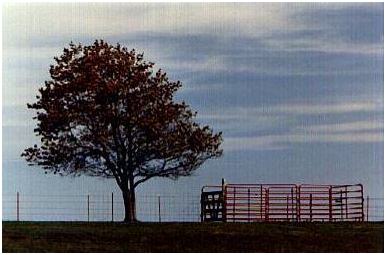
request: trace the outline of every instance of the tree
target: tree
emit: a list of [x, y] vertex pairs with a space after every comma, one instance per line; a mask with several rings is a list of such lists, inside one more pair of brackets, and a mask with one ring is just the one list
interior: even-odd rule
[[181, 86], [181, 82], [171, 82], [164, 71], [153, 72], [154, 63], [143, 60], [143, 54], [139, 54], [134, 50], [129, 51], [120, 45], [112, 46], [102, 40], [97, 40], [92, 45], [86, 46], [70, 43], [69, 48], [64, 48], [63, 55], [54, 58], [56, 63], [50, 67], [50, 78], [40, 90], [35, 103], [27, 104], [28, 108], [36, 110], [37, 127], [33, 130], [41, 139], [41, 144], [26, 149], [21, 155], [32, 165], [41, 166], [47, 172], [63, 175], [84, 175], [114, 178], [122, 192], [125, 209], [125, 222], [136, 222], [135, 199], [135, 190], [138, 185], [154, 177], [165, 177], [175, 179], [181, 176], [188, 176], [208, 159], [220, 156], [222, 151], [219, 147], [222, 141], [221, 133], [215, 133], [207, 126], [202, 127], [194, 121], [196, 114], [184, 102], [178, 103], [173, 101], [174, 94]]

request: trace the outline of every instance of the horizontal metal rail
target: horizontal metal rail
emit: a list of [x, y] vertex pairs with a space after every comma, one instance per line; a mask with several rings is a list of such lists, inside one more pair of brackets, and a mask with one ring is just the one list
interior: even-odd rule
[[209, 190], [217, 189], [222, 191], [221, 197], [223, 204], [221, 208], [221, 215], [224, 221], [297, 221], [364, 221], [364, 210], [363, 187], [361, 184], [347, 185], [301, 184], [303, 185], [291, 184], [224, 184], [221, 186], [206, 186], [202, 189], [209, 197], [210, 193]]

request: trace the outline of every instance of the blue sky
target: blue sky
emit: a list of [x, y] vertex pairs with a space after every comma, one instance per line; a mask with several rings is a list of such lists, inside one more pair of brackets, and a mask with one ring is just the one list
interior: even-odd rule
[[269, 182], [288, 183], [363, 183], [367, 194], [373, 197], [383, 197], [383, 44], [383, 3], [360, 4], [336, 3], [253, 3], [201, 4], [197, 3], [145, 4], [68, 3], [64, 4], [10, 4], [3, 6], [3, 123], [3, 194], [12, 194], [17, 190], [32, 194], [50, 193], [64, 194], [117, 191], [113, 181], [96, 178], [67, 178], [45, 175], [38, 169], [28, 166], [19, 156], [23, 149], [37, 141], [33, 134], [33, 113], [26, 109], [26, 103], [34, 101], [37, 90], [48, 77], [48, 70], [54, 59], [70, 41], [88, 44], [97, 39], [103, 39], [113, 44], [118, 43], [145, 52], [145, 58], [156, 63], [156, 67], [164, 69], [172, 80], [180, 80], [184, 85], [177, 95], [177, 100], [185, 100], [198, 114], [198, 121], [224, 133], [223, 158], [209, 161], [192, 177], [177, 181], [155, 180], [142, 186], [139, 192], [161, 193], [182, 190], [186, 193], [198, 192], [202, 184], [219, 184], [223, 176], [230, 182], [259, 183]]

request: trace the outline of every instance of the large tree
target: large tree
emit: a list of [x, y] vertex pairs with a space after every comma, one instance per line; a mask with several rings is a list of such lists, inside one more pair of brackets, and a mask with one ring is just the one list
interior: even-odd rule
[[129, 51], [118, 44], [114, 46], [98, 39], [94, 44], [87, 46], [71, 44], [65, 48], [62, 55], [54, 58], [56, 63], [50, 67], [50, 78], [40, 90], [36, 102], [27, 106], [36, 110], [37, 127], [33, 130], [41, 139], [41, 144], [26, 149], [22, 154], [30, 164], [41, 166], [45, 171], [66, 175], [84, 175], [114, 178], [122, 192], [125, 209], [125, 222], [136, 222], [135, 191], [138, 185], [154, 177], [165, 177], [175, 179], [181, 176], [188, 176], [209, 158], [221, 156], [221, 133], [215, 133], [207, 126], [201, 126], [195, 122], [196, 114], [183, 102], [179, 103], [175, 102], [173, 96], [182, 83], [169, 81], [166, 74], [160, 70], [153, 72], [154, 63], [143, 60], [143, 54], [139, 54], [134, 50]]

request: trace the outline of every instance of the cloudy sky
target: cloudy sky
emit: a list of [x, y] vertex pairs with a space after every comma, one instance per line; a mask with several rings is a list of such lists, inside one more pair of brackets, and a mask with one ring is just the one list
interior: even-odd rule
[[3, 194], [12, 194], [17, 190], [30, 193], [106, 192], [115, 189], [113, 182], [89, 178], [76, 179], [45, 175], [36, 168], [28, 167], [19, 156], [23, 149], [35, 142], [33, 115], [26, 107], [26, 103], [34, 101], [37, 90], [48, 77], [48, 70], [54, 56], [58, 56], [70, 41], [88, 44], [97, 39], [103, 39], [113, 44], [118, 43], [145, 52], [145, 57], [167, 72], [171, 80], [179, 80], [184, 84], [177, 96], [177, 100], [184, 100], [198, 111], [198, 121], [224, 133], [223, 158], [207, 162], [193, 177], [174, 182], [156, 179], [140, 188], [152, 192], [172, 192], [176, 189], [182, 189], [186, 192], [197, 192], [202, 185], [220, 183], [223, 176], [230, 182], [259, 183], [269, 182], [293, 183], [364, 183], [367, 195], [383, 198], [383, 3], [362, 4], [312, 3], [295, 4], [231, 3], [118, 4], [67, 3], [63, 4], [9, 4], [3, 7], [3, 78], [2, 82], [3, 104]]

